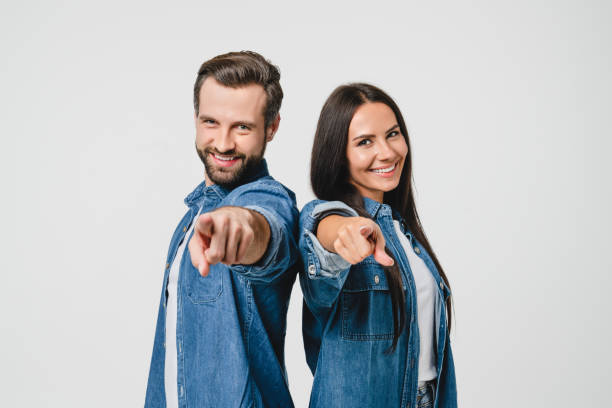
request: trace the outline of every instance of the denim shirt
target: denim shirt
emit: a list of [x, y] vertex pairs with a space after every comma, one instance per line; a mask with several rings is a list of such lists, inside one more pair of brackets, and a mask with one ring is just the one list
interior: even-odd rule
[[[188, 210], [176, 229], [171, 240], [166, 263], [145, 403], [145, 407], [166, 407], [164, 380], [166, 308], [167, 297], [166, 288], [170, 267], [173, 262], [181, 262], [177, 293], [177, 321], [176, 334], [177, 354], [178, 400], [181, 407], [294, 407], [288, 388], [284, 356], [287, 311], [292, 287], [296, 277], [299, 257], [296, 241], [298, 222], [298, 212], [293, 193], [269, 176], [264, 160], [256, 175], [249, 182], [229, 191], [217, 185], [200, 184], [185, 200]], [[181, 259], [174, 259], [177, 250], [201, 206], [203, 214], [223, 206], [238, 206], [257, 211], [265, 217], [270, 227], [270, 241], [262, 258], [254, 265], [212, 265], [208, 277], [202, 277], [193, 265], [187, 247]]]
[[[419, 338], [415, 284], [406, 255], [396, 234], [393, 223], [394, 212], [388, 205], [364, 198], [365, 209], [382, 230], [387, 247], [394, 256], [401, 272], [406, 298], [406, 327], [401, 334], [395, 352], [385, 353], [392, 343], [394, 330], [389, 289], [384, 271], [371, 255], [353, 266], [336, 254], [325, 250], [316, 238], [316, 228], [319, 221], [329, 215], [357, 216], [356, 211], [339, 201], [329, 202], [318, 200], [308, 203], [301, 212], [299, 245], [304, 267], [300, 274], [300, 282], [304, 296], [303, 327], [304, 344], [307, 362], [314, 375], [314, 380], [310, 402], [310, 407], [415, 407], [416, 398], [419, 354]], [[457, 407], [454, 365], [447, 331], [445, 301], [451, 293], [441, 278], [433, 261], [422, 245], [415, 240], [398, 213], [394, 217], [400, 221], [401, 229], [430, 270], [438, 288], [438, 295], [435, 301], [436, 319], [436, 362], [438, 374], [435, 407], [452, 408]]]

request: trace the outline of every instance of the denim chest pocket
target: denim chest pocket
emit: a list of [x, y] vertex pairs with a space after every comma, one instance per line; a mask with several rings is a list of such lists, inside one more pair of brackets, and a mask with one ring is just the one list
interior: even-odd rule
[[384, 340], [393, 338], [393, 324], [391, 300], [388, 284], [383, 268], [370, 256], [363, 261], [352, 266], [342, 291], [341, 307], [342, 321], [341, 335], [343, 339], [368, 341], [373, 340]]
[[211, 265], [209, 273], [206, 277], [202, 277], [199, 272], [191, 263], [190, 259], [183, 259], [184, 264], [182, 270], [186, 271], [185, 286], [187, 295], [191, 302], [195, 304], [204, 304], [214, 302], [220, 297], [223, 291], [223, 276], [226, 271], [223, 264]]

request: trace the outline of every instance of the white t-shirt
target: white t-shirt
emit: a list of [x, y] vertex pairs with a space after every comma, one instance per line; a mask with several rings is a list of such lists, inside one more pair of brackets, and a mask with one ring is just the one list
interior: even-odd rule
[[[170, 270], [167, 286], [168, 298], [167, 297], [166, 318], [165, 359], [165, 386], [166, 404], [167, 408], [178, 408], [178, 401], [179, 391], [177, 388], [177, 351], [176, 334], [177, 312], [177, 296], [178, 282], [181, 262], [185, 248], [186, 241], [194, 227], [200, 211], [192, 221], [191, 224], [178, 248]], [[181, 394], [184, 391], [180, 390]]]
[[436, 346], [435, 341], [436, 337], [435, 332], [435, 307], [438, 303], [436, 298], [438, 295], [437, 284], [425, 262], [416, 254], [409, 240], [402, 232], [398, 221], [394, 220], [395, 231], [406, 254], [414, 280], [416, 289], [418, 324], [420, 339], [420, 348], [418, 368], [418, 382], [424, 382], [437, 378], [437, 372], [434, 347]]

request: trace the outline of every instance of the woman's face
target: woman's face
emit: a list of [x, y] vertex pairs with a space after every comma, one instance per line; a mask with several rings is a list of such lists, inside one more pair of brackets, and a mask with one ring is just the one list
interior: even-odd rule
[[350, 181], [358, 190], [362, 196], [382, 202], [384, 193], [393, 190], [398, 186], [408, 149], [405, 139], [400, 130], [395, 114], [386, 104], [378, 102], [366, 102], [356, 110], [350, 124], [348, 133], [347, 158], [349, 163]]

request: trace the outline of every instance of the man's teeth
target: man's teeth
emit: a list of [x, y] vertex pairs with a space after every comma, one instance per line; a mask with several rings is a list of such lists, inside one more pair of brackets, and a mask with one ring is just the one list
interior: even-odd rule
[[235, 159], [235, 157], [231, 156], [221, 156], [214, 154], [214, 157], [220, 160], [225, 161], [230, 161]]
[[393, 164], [393, 165], [387, 168], [379, 169], [374, 169], [370, 171], [372, 171], [376, 173], [387, 173], [391, 171], [395, 168], [395, 164]]

